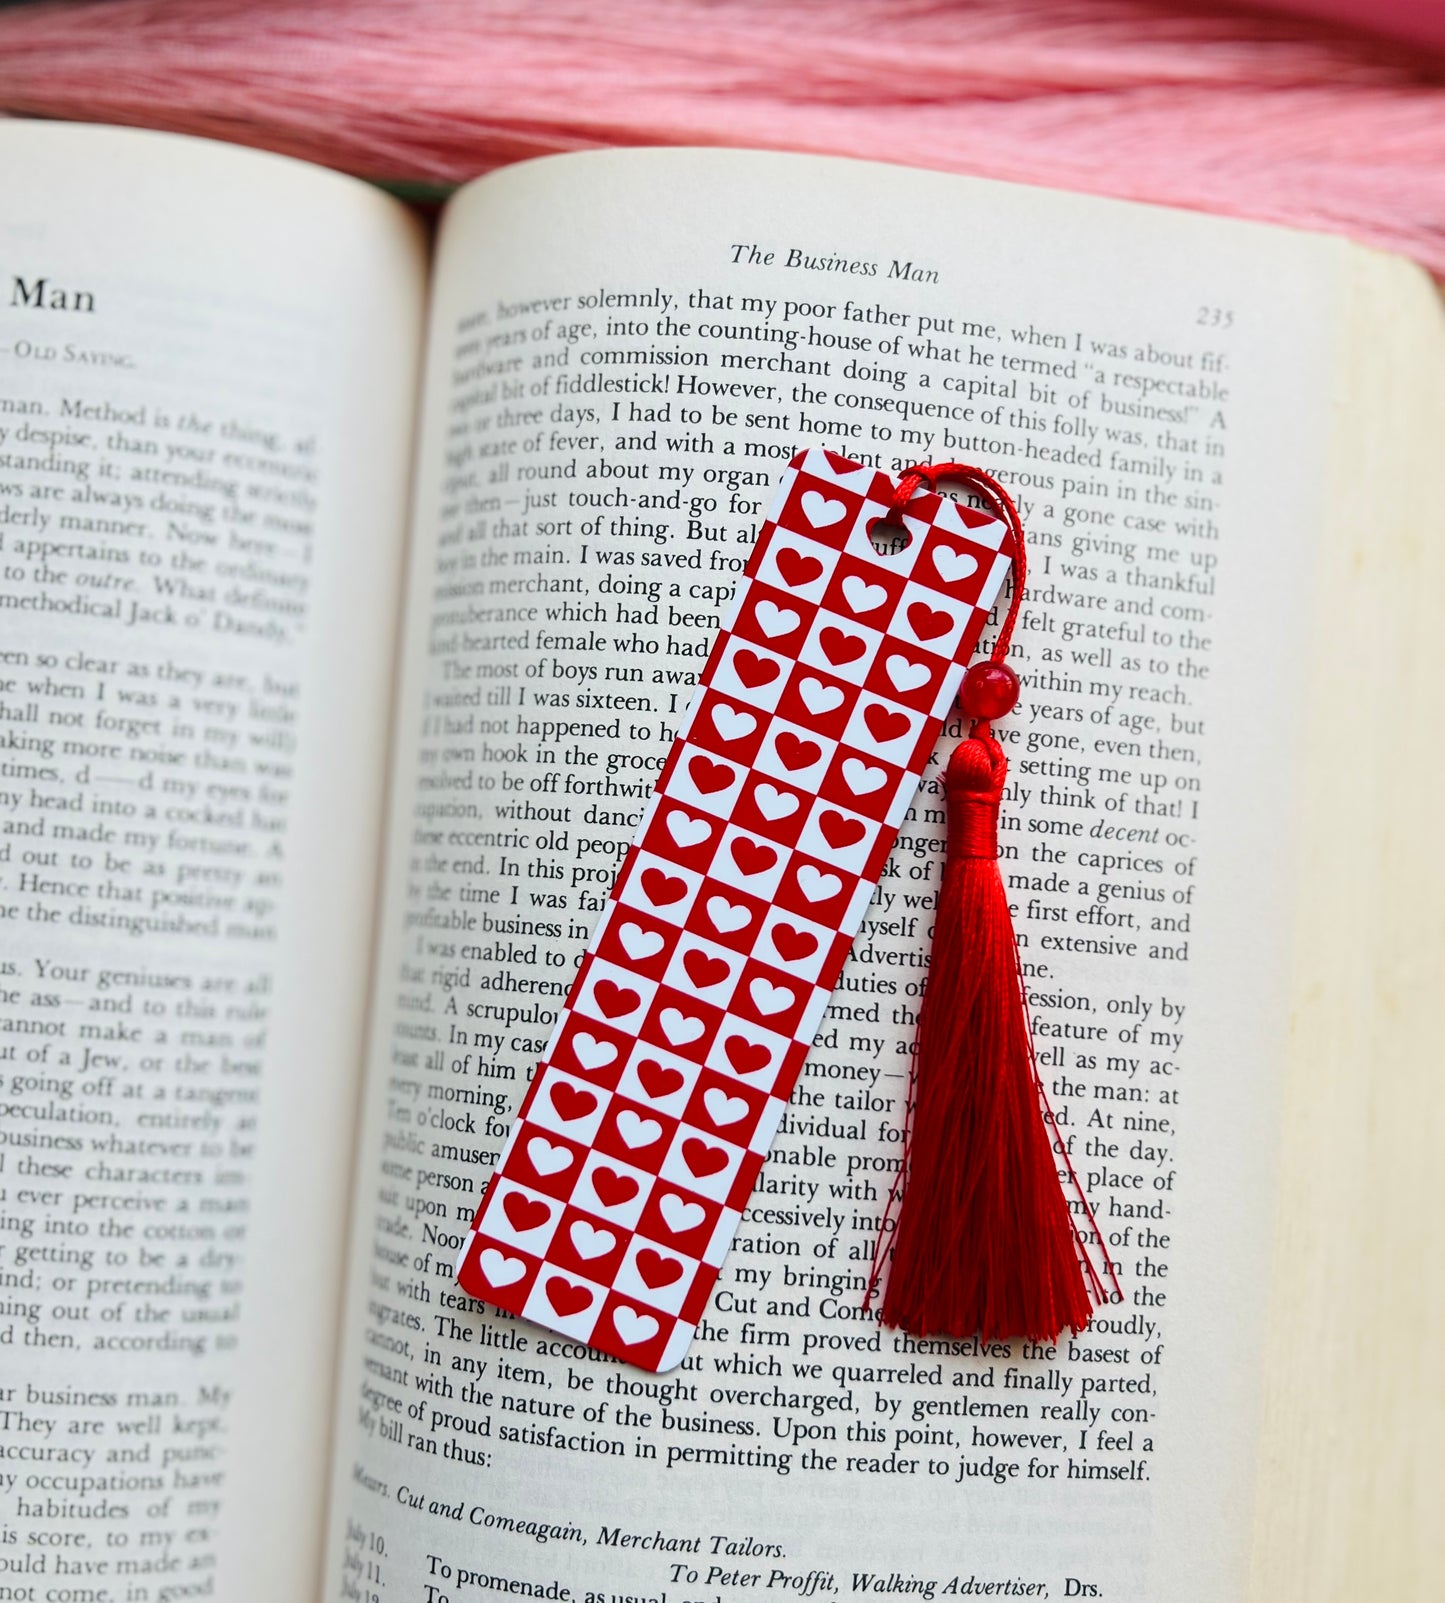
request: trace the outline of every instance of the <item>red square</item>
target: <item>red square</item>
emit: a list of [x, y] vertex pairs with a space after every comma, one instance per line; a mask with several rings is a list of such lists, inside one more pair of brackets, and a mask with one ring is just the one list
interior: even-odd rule
[[789, 721], [816, 729], [820, 734], [835, 740], [841, 738], [859, 694], [858, 687], [816, 669], [794, 664], [778, 706], [778, 714]]
[[596, 1021], [567, 1012], [564, 1016], [565, 1023], [557, 1044], [548, 1061], [567, 1072], [578, 1074], [588, 1082], [610, 1090], [615, 1088], [625, 1065], [632, 1038], [626, 1032], [610, 1029]]
[[741, 638], [785, 655], [793, 655], [802, 642], [818, 608], [785, 591], [753, 582], [731, 631]]
[[704, 1060], [723, 1016], [723, 1010], [676, 990], [663, 986], [658, 990], [645, 1020], [637, 1033], [637, 1038], [694, 1061]]
[[811, 982], [803, 981], [776, 968], [753, 959], [745, 967], [739, 980], [730, 1011], [740, 1018], [750, 1020], [778, 1034], [791, 1036], [796, 1030], [813, 988]]
[[[458, 1281], [468, 1295], [511, 1313], [520, 1315], [537, 1277], [542, 1261], [510, 1245], [504, 1245], [486, 1236], [477, 1235], [473, 1239], [458, 1272]], [[522, 1265], [522, 1273], [516, 1274], [517, 1264]]]
[[657, 1371], [677, 1320], [671, 1316], [610, 1292], [589, 1341], [590, 1345], [645, 1369]]
[[892, 807], [905, 773], [900, 767], [846, 746], [839, 746], [819, 791], [820, 796], [843, 807], [881, 821], [885, 819]]
[[680, 934], [677, 927], [640, 910], [614, 902], [597, 948], [597, 957], [631, 969], [654, 980], [661, 979]]
[[691, 743], [733, 761], [750, 765], [754, 762], [768, 722], [768, 715], [709, 689], [705, 692], [688, 726], [687, 738]]
[[725, 826], [718, 819], [670, 798], [663, 797], [652, 814], [640, 844], [642, 848], [658, 856], [699, 872], [706, 872]]
[[690, 933], [746, 954], [752, 953], [769, 904], [760, 898], [749, 895], [735, 886], [708, 879], [703, 882], [693, 906], [688, 923]]
[[[914, 564], [911, 576], [914, 582], [936, 590], [954, 600], [975, 606], [997, 560], [999, 550], [991, 545], [935, 523], [928, 531], [925, 545]], [[955, 502], [955, 509], [961, 522], [970, 528], [977, 528], [995, 521], [987, 515]]]
[[776, 905], [821, 923], [838, 924], [851, 901], [859, 878], [819, 859], [794, 852], [774, 900]]
[[767, 1094], [705, 1069], [694, 1087], [684, 1118], [688, 1123], [739, 1145], [748, 1145], [768, 1099]]
[[548, 1250], [548, 1261], [563, 1269], [599, 1283], [611, 1283], [630, 1243], [631, 1232], [611, 1222], [604, 1222], [573, 1207], [566, 1207]]
[[614, 1096], [592, 1145], [595, 1149], [636, 1168], [656, 1172], [678, 1122], [654, 1108]]
[[864, 689], [879, 697], [931, 714], [938, 695], [945, 666], [939, 659], [910, 644], [890, 639], [885, 640], [870, 666], [864, 681]]
[[799, 470], [777, 520], [783, 527], [843, 550], [863, 505], [864, 497], [855, 491]]
[[846, 554], [838, 563], [821, 604], [826, 609], [875, 628], [884, 629], [901, 594], [906, 580], [904, 575], [886, 572], [876, 565], [868, 565]]
[[714, 1231], [721, 1208], [718, 1203], [665, 1183], [653, 1187], [638, 1223], [636, 1234], [696, 1258], [701, 1258]]
[[744, 785], [733, 820], [740, 827], [787, 846], [795, 845], [806, 817], [811, 798], [808, 793], [788, 785], [780, 778], [753, 774]]
[[562, 1201], [568, 1199], [580, 1173], [582, 1162], [588, 1149], [579, 1143], [567, 1141], [557, 1133], [520, 1119], [506, 1166], [507, 1176], [517, 1183]]

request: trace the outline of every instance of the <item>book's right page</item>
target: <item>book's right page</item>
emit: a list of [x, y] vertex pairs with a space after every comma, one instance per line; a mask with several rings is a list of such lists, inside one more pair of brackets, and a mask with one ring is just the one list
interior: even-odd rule
[[1350, 299], [1333, 386], [1334, 448], [1329, 465], [1330, 531], [1322, 549], [1306, 718], [1305, 796], [1294, 846], [1299, 882], [1275, 1250], [1250, 1599], [1432, 1599], [1439, 1594], [1445, 1542], [1437, 1512], [1445, 1505], [1445, 1393], [1439, 1362], [1445, 1343], [1445, 1227], [1434, 1195], [1445, 1123], [1445, 1080], [1440, 1073], [1440, 995], [1445, 966], [1445, 861], [1438, 849], [1445, 698], [1445, 315], [1440, 290], [1418, 267], [1360, 249], [1350, 254]]
[[[341, 1377], [328, 1590], [451, 1603], [485, 1590], [576, 1599], [986, 1595], [1232, 1603], [1245, 1587], [1274, 1208], [1306, 659], [1328, 498], [1323, 474], [1352, 252], [1345, 244], [1149, 208], [845, 162], [713, 152], [636, 152], [548, 160], [486, 178], [452, 203], [439, 245], [394, 771], [391, 836]], [[1034, 546], [1019, 657], [1026, 697], [999, 729], [1011, 761], [1002, 866], [1016, 909], [1044, 1081], [1117, 1266], [1124, 1300], [1058, 1346], [910, 1340], [860, 1311], [867, 1264], [894, 1171], [943, 841], [936, 766], [926, 776], [686, 1362], [659, 1379], [475, 1305], [451, 1280], [473, 1209], [666, 751], [783, 462], [811, 444], [884, 465], [963, 458], [995, 472], [1016, 495]]]

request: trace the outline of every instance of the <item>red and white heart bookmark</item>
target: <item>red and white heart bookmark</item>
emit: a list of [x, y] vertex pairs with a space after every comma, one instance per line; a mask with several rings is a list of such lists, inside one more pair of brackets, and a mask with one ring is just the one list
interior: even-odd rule
[[[791, 461], [524, 1102], [478, 1208], [457, 1271], [468, 1294], [651, 1371], [672, 1369], [685, 1355], [813, 1038], [1009, 565], [1010, 525], [935, 493], [916, 472], [903, 488], [885, 473], [815, 448]], [[901, 551], [881, 556], [868, 532], [891, 518], [912, 536]]]

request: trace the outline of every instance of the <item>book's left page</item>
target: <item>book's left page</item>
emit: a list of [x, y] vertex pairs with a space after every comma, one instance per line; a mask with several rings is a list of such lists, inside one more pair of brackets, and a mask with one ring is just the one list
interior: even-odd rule
[[7, 1596], [302, 1602], [315, 1588], [341, 1256], [378, 851], [407, 482], [427, 267], [425, 237], [404, 208], [355, 182], [275, 157], [144, 132], [0, 124], [0, 1030], [0, 1586]]

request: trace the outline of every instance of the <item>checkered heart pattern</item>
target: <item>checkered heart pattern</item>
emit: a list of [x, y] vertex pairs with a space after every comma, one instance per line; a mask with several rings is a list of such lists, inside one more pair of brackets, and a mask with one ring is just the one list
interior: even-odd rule
[[651, 1371], [672, 1369], [685, 1355], [842, 967], [1007, 569], [1004, 525], [932, 493], [912, 500], [904, 521], [912, 538], [900, 553], [880, 556], [868, 533], [886, 514], [896, 483], [882, 472], [814, 448], [792, 459], [537, 1071], [475, 1216], [457, 1271], [468, 1294]]

